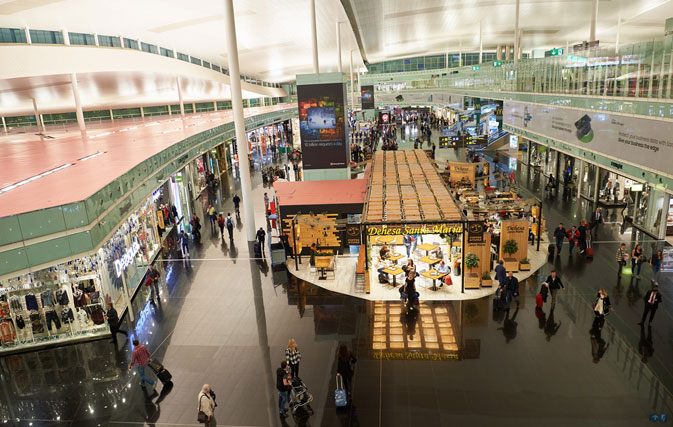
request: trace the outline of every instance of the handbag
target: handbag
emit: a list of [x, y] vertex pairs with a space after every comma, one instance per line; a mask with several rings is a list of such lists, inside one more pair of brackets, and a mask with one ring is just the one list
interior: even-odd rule
[[646, 261], [646, 257], [642, 254], [638, 256], [638, 262], [641, 263], [645, 262]]
[[199, 410], [197, 416], [197, 421], [200, 423], [206, 423], [210, 420], [209, 419], [207, 414], [201, 410], [201, 406], [202, 398], [204, 395], [207, 399], [211, 400], [210, 399], [206, 394], [202, 394], [200, 398], [199, 399]]

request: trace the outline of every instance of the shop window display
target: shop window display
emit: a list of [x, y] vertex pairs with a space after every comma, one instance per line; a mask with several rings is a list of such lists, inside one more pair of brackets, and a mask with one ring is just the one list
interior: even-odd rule
[[84, 257], [57, 266], [0, 282], [0, 352], [19, 350], [44, 343], [61, 342], [99, 336], [109, 332], [104, 315], [104, 305], [109, 294], [107, 289], [101, 289], [102, 284], [97, 271], [99, 265], [97, 257]]

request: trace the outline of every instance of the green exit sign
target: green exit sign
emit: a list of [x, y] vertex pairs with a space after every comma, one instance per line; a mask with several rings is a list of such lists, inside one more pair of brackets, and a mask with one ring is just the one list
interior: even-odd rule
[[480, 66], [474, 66], [472, 67], [473, 71], [476, 71], [480, 69]]
[[556, 49], [551, 49], [550, 52], [550, 56], [556, 56], [563, 55], [564, 53], [564, 49], [560, 48]]
[[502, 61], [494, 61], [493, 64], [494, 67], [500, 67], [502, 65]]

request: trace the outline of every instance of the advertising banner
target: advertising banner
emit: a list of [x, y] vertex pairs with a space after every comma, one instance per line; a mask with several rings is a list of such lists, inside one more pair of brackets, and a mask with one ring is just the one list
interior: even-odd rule
[[673, 165], [670, 160], [673, 156], [673, 123], [664, 121], [569, 109], [556, 106], [531, 104], [509, 101], [505, 101], [504, 123], [582, 148], [610, 156], [625, 159], [631, 159], [634, 163], [656, 169], [668, 174], [673, 174]]
[[361, 86], [361, 103], [362, 109], [375, 109], [374, 88], [372, 84], [367, 86]]
[[[396, 105], [400, 105], [404, 106], [411, 105], [425, 106], [429, 105], [446, 106], [455, 106], [457, 109], [463, 103], [463, 96], [453, 95], [445, 93], [429, 93], [425, 92], [421, 93], [378, 92], [376, 95], [376, 101], [380, 105], [387, 106]], [[365, 108], [363, 103], [363, 109]]]
[[348, 164], [349, 149], [346, 134], [346, 116], [344, 104], [345, 96], [345, 88], [342, 82], [326, 84], [302, 85], [297, 87], [298, 104], [303, 167], [308, 170], [313, 169], [345, 168]]
[[[527, 258], [529, 229], [529, 220], [501, 220], [500, 243], [500, 248], [499, 253], [502, 258], [510, 257], [515, 258], [517, 263], [521, 261], [522, 259]], [[504, 248], [508, 241], [512, 240], [516, 243], [517, 251], [510, 255], [505, 253]]]

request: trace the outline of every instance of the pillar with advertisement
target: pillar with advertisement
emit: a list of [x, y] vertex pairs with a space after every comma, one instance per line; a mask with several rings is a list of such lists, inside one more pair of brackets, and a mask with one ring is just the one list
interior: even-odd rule
[[315, 74], [297, 75], [297, 89], [299, 121], [303, 168], [303, 178], [308, 181], [346, 179], [350, 179], [349, 150], [346, 110], [346, 88], [343, 73], [323, 73]]

